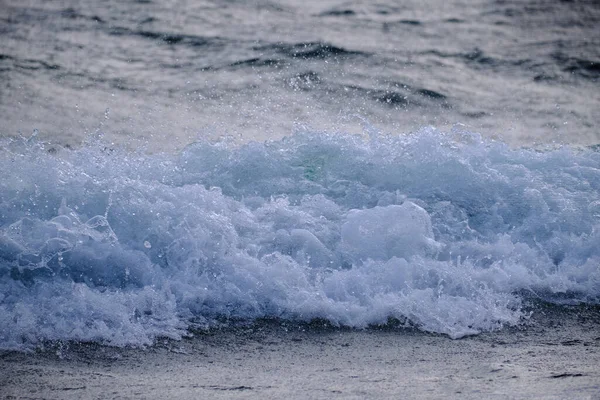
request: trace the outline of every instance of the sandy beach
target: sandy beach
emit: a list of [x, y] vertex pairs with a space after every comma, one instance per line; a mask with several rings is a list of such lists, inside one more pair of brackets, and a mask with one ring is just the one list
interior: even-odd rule
[[411, 330], [352, 330], [293, 325], [279, 322], [261, 322], [248, 327], [196, 333], [193, 338], [177, 341], [163, 340], [147, 349], [126, 349], [94, 345], [69, 344], [30, 354], [3, 351], [0, 357], [0, 392], [5, 399], [102, 399], [137, 398], [154, 399], [175, 398], [186, 399], [209, 398], [297, 398], [327, 399], [332, 398], [486, 398], [600, 399], [600, 311], [596, 308], [583, 308], [575, 311], [556, 310], [536, 313], [531, 322], [522, 327], [455, 340]]

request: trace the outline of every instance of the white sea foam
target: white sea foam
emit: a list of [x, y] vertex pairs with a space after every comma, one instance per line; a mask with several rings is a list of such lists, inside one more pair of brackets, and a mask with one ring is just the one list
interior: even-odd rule
[[455, 338], [518, 323], [523, 319], [523, 292], [550, 301], [598, 302], [600, 295], [600, 153], [591, 150], [563, 148], [544, 151], [517, 149], [467, 133], [442, 133], [431, 128], [406, 136], [361, 137], [342, 134], [302, 132], [276, 142], [254, 143], [234, 148], [224, 144], [194, 143], [177, 155], [151, 155], [106, 148], [99, 143], [51, 155], [36, 143], [3, 142], [0, 158], [0, 268], [0, 348], [29, 348], [47, 340], [67, 339], [96, 341], [117, 345], [150, 343], [158, 336], [180, 337], [190, 325], [209, 326], [218, 319], [272, 317], [304, 321], [322, 317], [335, 324], [360, 328], [398, 318], [427, 331], [443, 333]]

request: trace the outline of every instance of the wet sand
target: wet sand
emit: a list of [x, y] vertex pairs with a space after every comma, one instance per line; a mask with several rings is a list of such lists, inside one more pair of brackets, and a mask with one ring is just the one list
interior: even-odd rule
[[182, 341], [160, 340], [154, 347], [143, 349], [126, 349], [88, 344], [70, 344], [32, 353], [0, 352], [0, 397], [6, 399], [104, 399], [143, 398], [147, 399], [258, 398], [362, 399], [367, 398], [397, 398], [600, 399], [600, 308], [587, 308], [538, 312], [526, 326], [456, 340], [412, 330], [349, 330], [302, 326], [270, 321], [247, 327], [199, 333]]

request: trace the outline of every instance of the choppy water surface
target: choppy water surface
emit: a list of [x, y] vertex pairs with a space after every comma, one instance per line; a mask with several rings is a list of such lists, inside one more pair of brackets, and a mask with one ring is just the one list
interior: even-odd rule
[[463, 123], [471, 129], [518, 144], [554, 141], [583, 144], [598, 144], [600, 51], [600, 7], [596, 1], [401, 1], [167, 1], [23, 1], [3, 0], [0, 10], [0, 95], [1, 135], [30, 134], [36, 128], [42, 137], [78, 145], [87, 133], [105, 132], [112, 141], [124, 142], [133, 137], [151, 140], [153, 149], [180, 148], [198, 137], [230, 135], [241, 141], [279, 137], [290, 134], [299, 124], [320, 130], [362, 131], [363, 119], [392, 134], [407, 133], [429, 124], [439, 127]]
[[598, 303], [600, 295], [600, 155], [594, 145], [598, 144], [600, 43], [596, 33], [600, 12], [597, 2], [526, 1], [468, 2], [304, 2], [110, 1], [78, 2], [4, 0], [0, 8], [0, 293], [0, 349], [27, 349], [49, 340], [86, 340], [118, 345], [151, 343], [157, 336], [181, 337], [187, 329], [265, 317], [302, 321], [324, 319], [333, 324], [359, 328], [396, 321], [456, 338], [520, 323], [527, 319], [531, 298], [557, 304]]

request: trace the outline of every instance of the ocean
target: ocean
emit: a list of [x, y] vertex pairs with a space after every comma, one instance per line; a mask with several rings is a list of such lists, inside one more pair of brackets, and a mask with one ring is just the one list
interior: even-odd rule
[[0, 0], [0, 350], [30, 351], [55, 343], [94, 343], [119, 347], [152, 345], [165, 338], [180, 340], [194, 333], [258, 323], [317, 324], [337, 329], [415, 330], [456, 339], [526, 326], [550, 308], [574, 313], [586, 306], [597, 315], [600, 298], [600, 40], [600, 3], [591, 0], [403, 1], [278, 1], [106, 0], [34, 1]]

